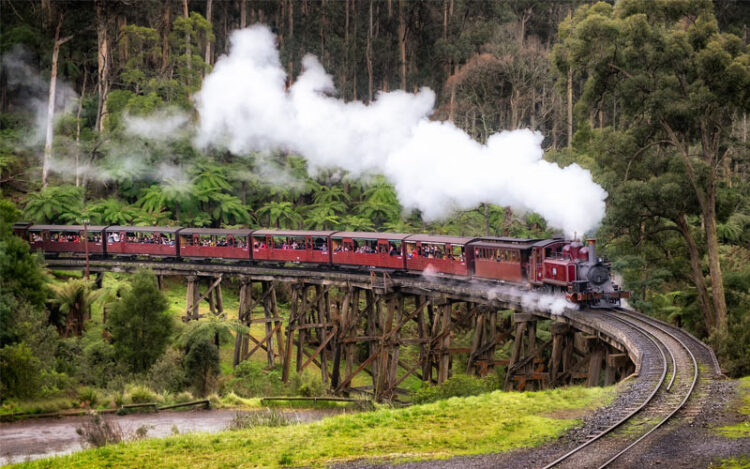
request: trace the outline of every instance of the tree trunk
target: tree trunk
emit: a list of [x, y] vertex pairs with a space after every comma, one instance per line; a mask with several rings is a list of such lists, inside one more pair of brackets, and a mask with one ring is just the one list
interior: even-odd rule
[[288, 38], [287, 49], [289, 58], [288, 67], [288, 71], [290, 82], [291, 83], [293, 79], [294, 57], [293, 48], [294, 22], [293, 17], [294, 3], [292, 0], [288, 0]]
[[369, 0], [368, 30], [366, 54], [368, 77], [368, 102], [372, 102], [373, 98], [373, 55], [372, 47], [373, 25], [373, 0]]
[[[186, 78], [186, 82], [189, 86], [191, 83], [191, 76], [192, 62], [191, 58], [192, 54], [191, 41], [191, 37], [188, 26], [185, 33], [185, 44], [186, 64], [187, 74]], [[189, 19], [188, 0], [183, 0], [183, 14], [184, 18]]]
[[705, 231], [710, 274], [715, 317], [715, 325], [720, 330], [726, 330], [727, 326], [727, 309], [720, 260], [718, 237], [716, 227], [716, 212], [715, 189], [713, 185], [713, 177], [709, 175], [709, 186], [704, 209]]
[[247, 0], [240, 0], [240, 28], [244, 29], [247, 25]]
[[170, 30], [171, 20], [171, 11], [170, 6], [171, 2], [166, 1], [163, 3], [162, 22], [162, 57], [161, 72], [165, 73], [168, 67], [169, 51], [168, 35]]
[[399, 41], [400, 61], [401, 83], [401, 89], [405, 91], [407, 86], [407, 68], [406, 45], [406, 32], [405, 9], [404, 0], [399, 0]]
[[567, 126], [568, 140], [567, 145], [568, 149], [572, 149], [573, 131], [573, 70], [571, 66], [569, 66], [567, 77]]
[[694, 238], [690, 230], [685, 214], [681, 214], [675, 221], [687, 245], [693, 282], [696, 287], [701, 310], [703, 316], [707, 331], [713, 331], [716, 325], [713, 308], [712, 307], [701, 265], [701, 256]]
[[78, 104], [76, 119], [76, 141], [75, 164], [75, 183], [76, 187], [80, 187], [80, 157], [81, 151], [80, 144], [81, 122], [82, 105], [85, 95], [88, 78], [88, 68], [84, 66], [84, 71], [82, 88]]
[[[212, 60], [211, 59], [211, 43], [210, 39], [207, 33], [205, 48], [205, 65], [211, 65]], [[213, 0], [207, 0], [206, 13], [206, 19], [210, 25], [212, 23], [212, 8]]]
[[46, 133], [42, 174], [42, 186], [47, 188], [47, 181], [52, 151], [53, 136], [54, 114], [56, 95], [56, 80], [58, 60], [60, 46], [72, 38], [72, 35], [62, 39], [59, 38], [63, 17], [64, 16], [60, 15], [57, 24], [53, 49], [49, 88], [48, 105], [46, 121]]
[[97, 77], [98, 101], [96, 127], [100, 133], [103, 129], [103, 122], [107, 114], [106, 104], [109, 88], [109, 55], [107, 31], [108, 15], [106, 9], [104, 0], [98, 0], [95, 4], [97, 29], [97, 46], [98, 50], [97, 59]]

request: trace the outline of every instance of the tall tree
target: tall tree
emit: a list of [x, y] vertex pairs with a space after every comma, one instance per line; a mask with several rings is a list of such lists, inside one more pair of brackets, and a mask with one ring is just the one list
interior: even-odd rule
[[63, 21], [63, 14], [59, 13], [58, 22], [56, 29], [53, 49], [49, 88], [48, 105], [46, 120], [46, 132], [42, 176], [42, 186], [46, 188], [52, 150], [54, 123], [54, 115], [56, 99], [56, 88], [58, 65], [58, 60], [60, 48], [63, 44], [72, 39], [72, 35], [60, 39], [60, 33]]
[[643, 0], [620, 1], [615, 7], [603, 3], [579, 8], [573, 17], [561, 25], [560, 33], [564, 46], [570, 53], [569, 66], [586, 72], [584, 91], [580, 101], [590, 110], [600, 110], [605, 96], [617, 96], [620, 111], [629, 127], [649, 137], [644, 144], [669, 146], [676, 151], [684, 167], [687, 180], [699, 204], [707, 250], [716, 328], [725, 329], [727, 322], [727, 310], [717, 237], [717, 194], [721, 184], [722, 164], [731, 145], [732, 124], [736, 115], [750, 109], [750, 57], [741, 39], [733, 35], [719, 32], [712, 4], [709, 0], [695, 0], [679, 3], [652, 2]]
[[95, 3], [97, 40], [97, 83], [98, 99], [96, 123], [96, 128], [100, 133], [103, 129], [103, 122], [107, 112], [106, 104], [109, 91], [109, 83], [110, 55], [108, 39], [108, 30], [109, 14], [106, 0], [96, 0]]

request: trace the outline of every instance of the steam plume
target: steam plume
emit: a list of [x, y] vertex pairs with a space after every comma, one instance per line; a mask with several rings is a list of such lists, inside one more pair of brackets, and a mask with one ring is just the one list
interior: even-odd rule
[[606, 192], [593, 181], [589, 172], [574, 164], [565, 168], [543, 161], [542, 134], [526, 129], [493, 134], [483, 146], [449, 122], [429, 121], [435, 102], [435, 94], [426, 87], [415, 94], [398, 91], [382, 93], [369, 106], [357, 101], [347, 103], [332, 96], [335, 92], [332, 79], [313, 55], [303, 58], [303, 72], [289, 90], [285, 88], [286, 75], [281, 65], [273, 34], [264, 26], [254, 26], [232, 34], [230, 54], [219, 59], [197, 96], [200, 124], [197, 141], [202, 146], [211, 145], [224, 146], [236, 154], [277, 150], [299, 153], [306, 159], [311, 171], [339, 166], [356, 176], [382, 172], [394, 185], [401, 203], [407, 209], [419, 209], [426, 220], [440, 219], [459, 209], [470, 209], [483, 202], [512, 207], [518, 211], [536, 211], [552, 225], [568, 233], [583, 233], [595, 227], [604, 215]]

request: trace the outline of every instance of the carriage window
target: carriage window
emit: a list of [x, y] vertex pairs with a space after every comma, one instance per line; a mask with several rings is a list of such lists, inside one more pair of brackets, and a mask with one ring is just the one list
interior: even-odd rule
[[253, 240], [253, 248], [256, 249], [265, 249], [268, 247], [266, 243], [266, 241], [264, 237], [254, 237]]
[[313, 248], [314, 250], [327, 251], [328, 248], [327, 243], [325, 238], [315, 238], [313, 241]]
[[451, 247], [453, 252], [452, 255], [453, 259], [462, 262], [464, 261], [464, 248], [461, 246], [455, 246], [455, 245]]

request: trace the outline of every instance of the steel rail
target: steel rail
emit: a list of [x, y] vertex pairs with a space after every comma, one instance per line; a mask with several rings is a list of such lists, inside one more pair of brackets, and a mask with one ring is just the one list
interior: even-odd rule
[[[693, 353], [682, 340], [677, 337], [664, 326], [660, 324], [658, 325], [638, 317], [632, 314], [626, 313], [624, 314], [632, 319], [656, 328], [661, 332], [669, 336], [683, 347], [691, 359], [693, 366], [693, 377], [690, 388], [679, 405], [674, 409], [660, 422], [628, 446], [619, 452], [599, 467], [601, 469], [606, 467], [654, 432], [672, 418], [679, 410], [683, 408], [689, 398], [692, 394], [698, 380], [699, 368], [697, 362]], [[672, 376], [676, 375], [676, 367]], [[617, 311], [622, 315], [623, 311]]]
[[634, 410], [615, 423], [584, 443], [574, 448], [547, 465], [542, 469], [549, 469], [564, 461], [572, 456], [613, 431], [619, 427], [638, 413], [648, 405], [656, 395], [663, 384], [665, 380], [668, 367], [667, 363], [667, 359], [661, 345], [656, 341], [654, 336], [644, 329], [634, 324], [625, 321], [621, 321], [640, 331], [656, 348], [660, 352], [662, 360], [662, 370], [661, 375], [656, 385], [649, 396]]

